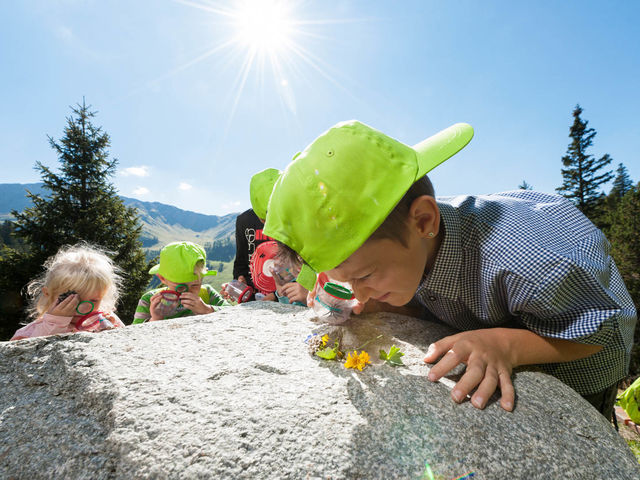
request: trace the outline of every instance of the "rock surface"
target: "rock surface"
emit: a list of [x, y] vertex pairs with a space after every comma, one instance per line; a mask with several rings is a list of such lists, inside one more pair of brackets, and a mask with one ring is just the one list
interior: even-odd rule
[[[140, 325], [96, 334], [65, 335], [0, 344], [0, 478], [87, 478], [96, 479], [165, 478], [242, 478], [250, 479], [313, 478], [354, 479], [429, 478], [425, 467], [428, 462], [435, 479], [451, 479], [472, 471], [477, 479], [536, 478], [590, 479], [640, 479], [640, 469], [629, 449], [607, 421], [576, 393], [552, 377], [536, 372], [518, 372], [513, 379], [518, 396], [514, 413], [503, 412], [494, 398], [484, 411], [476, 410], [468, 401], [458, 405], [450, 400], [450, 385], [427, 381], [428, 366], [421, 362], [429, 343], [449, 333], [443, 326], [398, 315], [378, 313], [353, 318], [341, 328], [316, 323], [310, 310], [269, 302], [255, 302], [209, 315]], [[333, 339], [339, 336], [346, 351], [375, 338], [365, 347], [375, 363], [359, 372], [309, 354], [305, 340], [310, 333], [328, 333]], [[377, 352], [396, 343], [403, 350], [405, 368], [381, 364]]]

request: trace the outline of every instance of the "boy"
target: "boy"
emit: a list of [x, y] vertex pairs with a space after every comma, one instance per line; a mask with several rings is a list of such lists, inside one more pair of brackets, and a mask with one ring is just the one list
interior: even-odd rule
[[[204, 249], [195, 243], [183, 241], [166, 245], [160, 252], [160, 263], [149, 270], [149, 274], [155, 274], [164, 286], [147, 292], [140, 298], [135, 314], [133, 324], [159, 320], [211, 313], [215, 311], [215, 307], [225, 306], [229, 305], [210, 284], [202, 284], [202, 278], [211, 275], [216, 275], [217, 271], [207, 271], [206, 264], [206, 255]], [[162, 313], [163, 292], [166, 296], [167, 290], [178, 298], [172, 312], [166, 315]]]
[[463, 332], [442, 339], [429, 347], [425, 362], [438, 362], [430, 369], [429, 380], [436, 381], [461, 362], [467, 369], [452, 391], [453, 400], [461, 403], [469, 393], [474, 407], [483, 408], [496, 388], [501, 388], [501, 407], [511, 412], [516, 397], [511, 380], [512, 369], [520, 365], [541, 364], [541, 368], [567, 383], [610, 419], [617, 382], [626, 375], [637, 313], [609, 253], [609, 245], [602, 233], [565, 198], [528, 191], [511, 192], [496, 195], [455, 197], [436, 202], [430, 181], [425, 174], [464, 147], [474, 134], [470, 125], [456, 124], [411, 148], [361, 123], [355, 121], [338, 124], [318, 138], [289, 164], [272, 192], [264, 232], [294, 250], [304, 262], [298, 281], [310, 288], [317, 272], [326, 271], [331, 278], [350, 282], [359, 301], [375, 300], [398, 306], [415, 299], [435, 317]]

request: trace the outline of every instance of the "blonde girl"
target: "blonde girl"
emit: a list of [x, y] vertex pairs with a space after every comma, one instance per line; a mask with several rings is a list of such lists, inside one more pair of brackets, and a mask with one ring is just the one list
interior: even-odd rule
[[30, 282], [26, 287], [30, 301], [28, 312], [32, 322], [21, 328], [13, 335], [12, 340], [41, 336], [82, 331], [94, 331], [125, 326], [114, 312], [119, 293], [120, 278], [117, 267], [110, 258], [97, 248], [88, 244], [82, 243], [77, 245], [63, 247], [44, 263], [44, 274]]

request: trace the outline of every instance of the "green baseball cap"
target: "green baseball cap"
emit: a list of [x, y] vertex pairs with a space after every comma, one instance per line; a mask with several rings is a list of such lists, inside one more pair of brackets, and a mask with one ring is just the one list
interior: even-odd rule
[[274, 168], [268, 168], [253, 175], [250, 181], [250, 197], [252, 208], [259, 219], [266, 219], [268, 202], [274, 186], [281, 173], [280, 171]]
[[168, 244], [160, 251], [160, 263], [149, 270], [149, 274], [160, 274], [168, 280], [175, 283], [187, 283], [196, 281], [200, 278], [194, 273], [194, 269], [198, 261], [203, 261], [205, 265], [203, 273], [203, 276], [216, 275], [217, 271], [207, 271], [206, 266], [206, 255], [205, 251], [200, 245], [186, 241], [181, 241]]
[[398, 141], [356, 120], [337, 124], [314, 140], [302, 153], [297, 154], [278, 179], [271, 195], [263, 233], [287, 245], [298, 253], [305, 262], [297, 281], [310, 290], [316, 280], [313, 273], [331, 270], [340, 264], [359, 248], [383, 222], [411, 186], [428, 172], [461, 150], [473, 138], [473, 127], [464, 123], [458, 123], [443, 130], [412, 147]]

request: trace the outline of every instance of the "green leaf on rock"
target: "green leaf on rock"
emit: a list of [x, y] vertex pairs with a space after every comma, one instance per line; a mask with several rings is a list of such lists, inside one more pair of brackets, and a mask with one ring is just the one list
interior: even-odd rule
[[402, 356], [404, 356], [404, 353], [400, 351], [400, 349], [394, 345], [392, 345], [388, 353], [384, 350], [380, 350], [380, 359], [384, 360], [385, 362], [390, 364], [394, 366], [399, 366], [404, 365], [401, 359]]
[[337, 352], [335, 348], [328, 347], [328, 348], [323, 349], [316, 352], [316, 355], [323, 359], [330, 360], [335, 359], [337, 355]]

